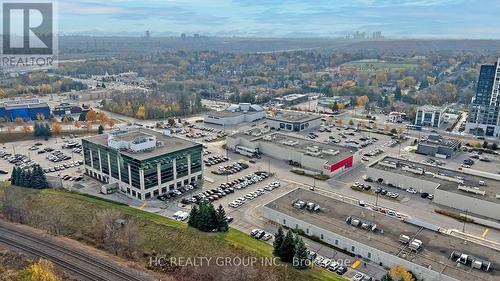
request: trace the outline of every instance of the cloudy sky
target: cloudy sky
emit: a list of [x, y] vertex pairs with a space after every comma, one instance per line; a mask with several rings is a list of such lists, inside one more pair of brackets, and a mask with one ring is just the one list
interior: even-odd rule
[[368, 32], [379, 31], [390, 38], [441, 38], [500, 39], [500, 0], [304, 0], [140, 0], [59, 0], [59, 32], [65, 34], [85, 33], [96, 34], [143, 34], [145, 30], [150, 30], [153, 36], [199, 33], [205, 35], [283, 37], [322, 36], [335, 37], [351, 33], [357, 30]]

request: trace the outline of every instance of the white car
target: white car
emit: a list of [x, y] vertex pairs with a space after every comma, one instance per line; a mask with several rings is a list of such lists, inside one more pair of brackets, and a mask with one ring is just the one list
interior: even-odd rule
[[266, 241], [270, 240], [272, 237], [272, 235], [268, 233], [264, 235], [261, 239], [261, 240]]
[[336, 262], [334, 261], [329, 265], [328, 269], [331, 271], [336, 271], [339, 266], [340, 265]]
[[407, 192], [413, 194], [417, 194], [417, 191], [416, 190], [412, 188], [410, 188], [406, 189]]
[[314, 263], [317, 265], [319, 265], [323, 262], [324, 258], [324, 257], [318, 255], [314, 260]]
[[328, 268], [332, 261], [330, 259], [326, 258], [321, 262], [320, 266], [324, 268]]

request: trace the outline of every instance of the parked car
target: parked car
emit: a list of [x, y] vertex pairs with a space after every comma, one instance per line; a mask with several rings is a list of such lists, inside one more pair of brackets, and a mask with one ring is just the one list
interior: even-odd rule
[[343, 266], [339, 266], [336, 271], [336, 272], [338, 275], [342, 275], [346, 273], [347, 271], [347, 267]]

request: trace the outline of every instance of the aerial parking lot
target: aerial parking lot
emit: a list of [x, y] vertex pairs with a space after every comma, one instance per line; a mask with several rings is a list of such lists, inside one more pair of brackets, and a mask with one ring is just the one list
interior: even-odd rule
[[0, 174], [0, 180], [7, 180], [14, 166], [22, 168], [26, 168], [33, 165], [39, 164], [47, 175], [59, 177], [69, 181], [81, 180], [83, 171], [83, 159], [81, 147], [81, 138], [74, 136], [70, 137], [52, 138], [48, 140], [39, 140], [21, 141], [13, 143], [7, 143], [0, 146], [0, 170], [7, 172], [9, 174]]
[[324, 121], [320, 128], [306, 131], [303, 135], [308, 138], [316, 141], [335, 144], [358, 149], [368, 149], [376, 147], [374, 146], [385, 147], [393, 147], [400, 142], [391, 137], [377, 131], [373, 132], [369, 130], [360, 130], [353, 126], [333, 124], [327, 125]]

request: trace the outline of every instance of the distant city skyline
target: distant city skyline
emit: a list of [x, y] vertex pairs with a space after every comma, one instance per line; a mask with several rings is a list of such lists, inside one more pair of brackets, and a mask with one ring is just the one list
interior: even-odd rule
[[114, 35], [128, 35], [139, 36], [149, 30], [152, 36], [175, 36], [183, 33], [216, 36], [263, 37], [344, 37], [357, 31], [364, 32], [371, 36], [373, 32], [381, 31], [385, 37], [394, 38], [500, 39], [500, 25], [496, 13], [500, 8], [500, 1], [468, 0], [354, 0], [348, 1], [326, 0], [289, 0], [285, 1], [271, 0], [164, 0], [124, 1], [114, 0], [100, 2], [92, 0], [59, 1], [59, 30], [61, 34]]

